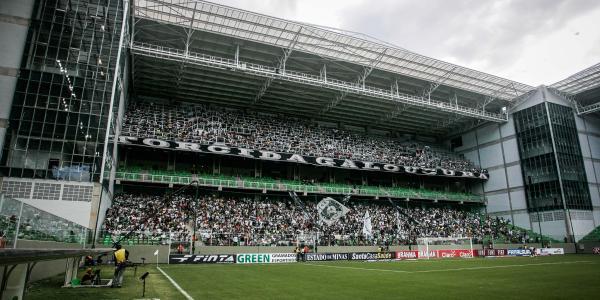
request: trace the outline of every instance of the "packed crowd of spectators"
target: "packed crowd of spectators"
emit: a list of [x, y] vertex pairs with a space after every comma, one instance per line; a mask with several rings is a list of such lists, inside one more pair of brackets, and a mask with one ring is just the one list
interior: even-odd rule
[[[350, 209], [347, 214], [330, 226], [318, 221], [316, 203], [312, 201], [304, 201], [302, 207], [288, 199], [275, 200], [208, 196], [199, 199], [195, 213], [193, 211], [193, 199], [185, 196], [179, 196], [169, 200], [163, 197], [125, 194], [114, 197], [113, 207], [108, 210], [104, 228], [108, 232], [114, 235], [121, 235], [133, 230], [138, 238], [166, 242], [170, 236], [173, 241], [189, 241], [192, 233], [194, 214], [196, 215], [196, 238], [205, 245], [237, 245], [256, 246], [294, 245], [297, 240], [315, 238], [319, 231], [319, 245], [397, 245], [416, 244], [419, 237], [472, 237], [474, 243], [481, 243], [485, 237], [500, 238], [513, 242], [526, 242], [528, 237], [524, 231], [514, 228], [505, 220], [455, 208], [430, 207], [398, 207], [387, 202], [363, 201], [350, 201], [344, 204]], [[372, 226], [372, 237], [365, 237], [362, 231], [365, 214], [368, 210]]]
[[402, 142], [394, 138], [363, 134], [340, 129], [322, 126], [299, 119], [232, 110], [218, 109], [203, 105], [189, 104], [168, 105], [146, 102], [132, 102], [126, 112], [121, 135], [153, 138], [203, 144], [222, 143], [228, 146], [287, 153], [294, 153], [307, 156], [357, 160], [410, 166], [447, 169], [478, 172], [481, 171], [470, 162], [450, 152], [413, 142]]
[[188, 215], [189, 209], [188, 210], [189, 199], [183, 196], [177, 196], [170, 198], [168, 202], [162, 196], [143, 196], [128, 194], [121, 194], [114, 197], [111, 207], [107, 210], [103, 228], [104, 232], [115, 236], [113, 240], [118, 240], [118, 236], [130, 236], [143, 243], [150, 242], [165, 242], [169, 239], [181, 241], [189, 240], [190, 233], [187, 226], [189, 221]]

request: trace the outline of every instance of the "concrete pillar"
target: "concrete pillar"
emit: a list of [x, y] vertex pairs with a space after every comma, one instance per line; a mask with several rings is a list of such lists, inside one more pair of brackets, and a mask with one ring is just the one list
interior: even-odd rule
[[18, 76], [25, 47], [29, 27], [35, 0], [21, 0], [19, 1], [0, 1], [0, 50], [0, 85], [0, 159], [2, 158], [5, 139], [9, 124], [9, 119]]

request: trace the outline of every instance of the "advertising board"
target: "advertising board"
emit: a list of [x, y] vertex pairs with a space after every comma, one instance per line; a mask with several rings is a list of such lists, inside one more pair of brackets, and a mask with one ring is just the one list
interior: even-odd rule
[[236, 263], [241, 264], [269, 263], [295, 263], [297, 260], [297, 255], [293, 253], [245, 253], [241, 254], [236, 254]]
[[349, 253], [307, 253], [306, 256], [306, 261], [332, 261], [345, 260], [349, 260]]
[[539, 255], [543, 256], [550, 255], [564, 255], [564, 248], [540, 248], [536, 249], [536, 254]]
[[507, 254], [507, 249], [481, 249], [476, 251], [476, 256], [487, 257], [491, 257], [506, 256]]
[[418, 251], [414, 250], [405, 250], [403, 251], [396, 251], [396, 259], [417, 259], [418, 257]]
[[529, 249], [509, 249], [508, 252], [508, 256], [531, 256], [531, 250]]
[[205, 264], [228, 263], [236, 263], [236, 255], [232, 254], [225, 254], [203, 255], [187, 255], [175, 254], [169, 256], [169, 264]]

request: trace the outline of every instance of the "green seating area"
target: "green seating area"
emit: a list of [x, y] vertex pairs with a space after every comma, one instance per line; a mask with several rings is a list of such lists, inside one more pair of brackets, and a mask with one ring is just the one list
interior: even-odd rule
[[[450, 201], [480, 203], [484, 202], [483, 197], [476, 195], [461, 193], [445, 192], [422, 189], [414, 189], [399, 187], [361, 186], [352, 186], [344, 184], [334, 183], [324, 183], [308, 184], [300, 181], [286, 180], [279, 180], [271, 178], [263, 178], [206, 174], [197, 174], [196, 178], [202, 186], [214, 186], [228, 188], [232, 188], [249, 189], [271, 191], [294, 191], [298, 193], [338, 194], [350, 194], [363, 196], [384, 197]], [[164, 170], [146, 170], [140, 167], [134, 167], [120, 170], [116, 173], [116, 179], [123, 181], [137, 181], [176, 184], [190, 184], [194, 179], [191, 173], [186, 171]]]
[[600, 226], [598, 227], [597, 227], [581, 239], [579, 242], [600, 242]]

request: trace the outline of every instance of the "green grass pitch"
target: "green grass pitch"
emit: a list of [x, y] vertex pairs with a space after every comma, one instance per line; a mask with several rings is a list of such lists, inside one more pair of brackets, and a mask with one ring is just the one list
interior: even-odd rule
[[[378, 262], [318, 262], [291, 264], [232, 265], [164, 265], [160, 266], [174, 281], [194, 299], [487, 299], [600, 299], [600, 256], [584, 255], [566, 255], [564, 256], [541, 257], [487, 258]], [[123, 289], [59, 289], [61, 278], [57, 277], [34, 284], [26, 299], [141, 299], [141, 283], [133, 277], [133, 270], [127, 270]], [[186, 299], [153, 265], [137, 270], [138, 276], [146, 270], [151, 273], [148, 279], [146, 298], [161, 299]]]

